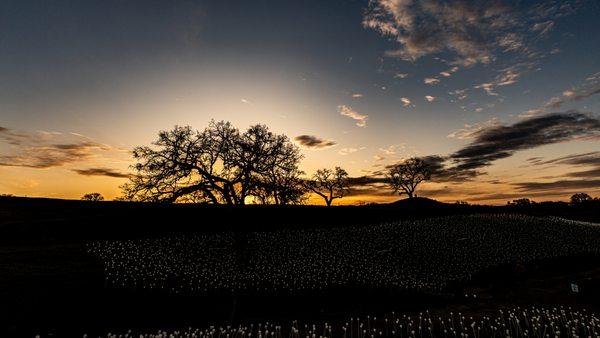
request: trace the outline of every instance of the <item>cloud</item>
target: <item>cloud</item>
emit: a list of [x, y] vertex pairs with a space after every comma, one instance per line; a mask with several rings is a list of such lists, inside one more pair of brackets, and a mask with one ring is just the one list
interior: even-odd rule
[[551, 31], [554, 26], [554, 22], [550, 20], [547, 21], [541, 22], [539, 22], [534, 24], [531, 29], [532, 31], [537, 32], [541, 35], [545, 35], [549, 32]]
[[89, 168], [87, 169], [72, 169], [72, 172], [73, 171], [80, 175], [87, 176], [104, 176], [118, 178], [126, 178], [130, 177], [130, 175], [125, 173], [120, 172], [116, 170], [108, 168]]
[[432, 85], [438, 84], [440, 81], [439, 79], [435, 78], [425, 78], [424, 81], [425, 84]]
[[405, 149], [405, 144], [399, 144], [397, 145], [391, 145], [385, 148], [379, 148], [380, 151], [387, 155], [394, 155], [401, 151], [404, 151]]
[[23, 167], [43, 169], [62, 166], [73, 163], [85, 161], [96, 156], [97, 153], [118, 150], [107, 145], [95, 142], [82, 135], [74, 135], [71, 133], [64, 136], [62, 133], [41, 131], [31, 132], [18, 131], [3, 127], [0, 127], [0, 140], [10, 145], [9, 153], [0, 155], [0, 166]]
[[363, 19], [363, 25], [368, 28], [373, 29], [385, 36], [391, 37], [400, 45], [398, 49], [387, 54], [407, 60], [415, 60], [423, 56], [448, 51], [457, 55], [456, 63], [466, 65], [478, 63], [489, 63], [493, 56], [492, 52], [498, 45], [497, 40], [521, 24], [510, 7], [499, 1], [474, 2], [466, 1], [447, 1], [435, 0], [427, 1], [373, 0]]
[[440, 75], [444, 77], [448, 77], [453, 76], [451, 75], [459, 70], [459, 67], [455, 66], [445, 71], [443, 71], [439, 73]]
[[342, 155], [346, 155], [354, 153], [359, 151], [362, 150], [366, 149], [366, 147], [355, 148], [349, 147], [351, 148], [343, 148], [338, 151], [338, 154]]
[[359, 113], [354, 110], [349, 106], [344, 105], [340, 105], [336, 108], [341, 115], [349, 117], [355, 120], [358, 127], [366, 127], [366, 123], [368, 118], [368, 115], [364, 115]]
[[26, 167], [43, 169], [62, 166], [67, 164], [84, 161], [90, 159], [98, 151], [106, 151], [111, 150], [111, 148], [95, 142], [84, 141], [76, 143], [29, 146], [22, 146], [18, 153], [14, 155], [0, 155], [0, 166], [5, 166]]
[[404, 107], [405, 105], [405, 107], [410, 105], [411, 103], [410, 99], [406, 98], [407, 97], [403, 97], [400, 99], [403, 104]]
[[580, 154], [573, 154], [549, 160], [544, 161], [540, 158], [527, 159], [533, 165], [539, 166], [542, 165], [568, 165], [576, 168], [587, 167], [589, 170], [577, 171], [571, 171], [563, 175], [564, 177], [579, 178], [600, 178], [600, 151], [596, 151]]
[[544, 161], [541, 160], [541, 158], [532, 158], [528, 160], [537, 165], [558, 164], [562, 164], [579, 166], [596, 165], [600, 166], [600, 151], [591, 152], [579, 154], [574, 154], [553, 159]]
[[385, 159], [385, 157], [378, 155], [374, 155], [373, 158], [376, 161], [381, 161]]
[[409, 74], [407, 73], [396, 73], [394, 76], [394, 78], [403, 79], [409, 76]]
[[560, 190], [562, 191], [567, 190], [576, 191], [586, 189], [600, 188], [600, 179], [584, 179], [580, 180], [560, 180], [548, 182], [526, 182], [514, 183], [513, 186], [515, 186], [517, 190], [524, 191], [535, 191], [556, 190]]
[[325, 140], [315, 136], [311, 135], [301, 135], [294, 138], [300, 145], [306, 148], [315, 149], [322, 149], [331, 147], [336, 145], [336, 142], [331, 140]]
[[448, 94], [453, 96], [457, 98], [459, 100], [463, 100], [467, 98], [469, 96], [466, 94], [467, 90], [468, 89], [456, 89], [456, 90], [448, 92]]
[[355, 93], [351, 95], [353, 98], [359, 98], [363, 97], [363, 94], [359, 93]]
[[419, 157], [426, 163], [427, 163], [431, 171], [431, 182], [465, 182], [471, 180], [482, 173], [478, 171], [470, 169], [463, 169], [456, 167], [449, 166], [448, 162], [449, 158], [444, 156], [434, 155]]
[[495, 77], [495, 79], [490, 82], [481, 84], [474, 86], [474, 88], [483, 89], [488, 95], [497, 96], [498, 94], [494, 92], [495, 88], [500, 86], [504, 86], [516, 83], [520, 77], [522, 73], [519, 71], [517, 66], [513, 66], [502, 70], [500, 74]]
[[435, 98], [434, 96], [426, 95], [425, 98], [428, 102], [432, 102], [436, 99]]
[[570, 172], [564, 175], [564, 176], [578, 178], [596, 178], [600, 177], [600, 167], [597, 167], [597, 168], [581, 171]]
[[543, 198], [547, 198], [551, 196], [565, 196], [565, 192], [559, 191], [550, 192], [546, 191], [544, 192], [531, 192], [509, 193], [495, 193], [491, 194], [481, 193], [482, 194], [474, 193], [468, 197], [469, 202], [470, 201], [476, 202], [480, 201], [501, 200], [507, 200], [519, 198], [534, 198], [538, 197]]
[[447, 137], [461, 140], [470, 139], [474, 138], [477, 134], [483, 130], [492, 126], [495, 126], [499, 124], [498, 118], [493, 118], [485, 122], [473, 124], [464, 124], [464, 128], [451, 133]]
[[594, 95], [600, 94], [600, 82], [597, 82], [578, 88], [566, 90], [562, 93], [564, 97], [555, 97], [548, 101], [545, 107], [556, 109], [562, 107], [562, 105], [568, 102], [579, 101], [587, 98]]
[[544, 113], [550, 110], [560, 109], [565, 104], [573, 102], [580, 101], [595, 95], [600, 94], [600, 72], [587, 77], [581, 85], [563, 91], [560, 96], [555, 96], [551, 98], [538, 108], [527, 110], [518, 116], [522, 118], [530, 118]]
[[500, 125], [487, 127], [478, 131], [473, 135], [474, 139], [471, 143], [451, 155], [451, 157], [460, 169], [476, 169], [490, 165], [493, 161], [512, 156], [516, 151], [530, 149], [545, 145], [581, 139], [596, 139], [600, 137], [600, 120], [592, 116], [572, 110], [566, 112], [549, 114], [529, 119], [510, 125]]

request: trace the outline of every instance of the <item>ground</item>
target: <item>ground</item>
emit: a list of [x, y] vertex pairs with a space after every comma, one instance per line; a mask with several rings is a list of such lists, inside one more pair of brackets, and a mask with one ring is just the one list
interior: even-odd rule
[[[490, 313], [504, 307], [539, 305], [565, 305], [600, 312], [600, 261], [597, 256], [579, 256], [532, 262], [520, 267], [518, 262], [495, 267], [481, 272], [468, 281], [449, 285], [442, 292], [435, 294], [402, 290], [341, 288], [290, 295], [235, 295], [226, 293], [206, 295], [174, 294], [166, 291], [114, 286], [106, 280], [101, 262], [88, 252], [89, 243], [100, 240], [158, 237], [174, 232], [220, 231], [213, 216], [221, 214], [223, 210], [182, 210], [161, 207], [157, 210], [130, 210], [121, 205], [115, 206], [47, 201], [38, 205], [29, 201], [12, 202], [1, 207], [4, 217], [0, 227], [0, 323], [5, 336], [31, 336], [35, 334], [80, 335], [84, 332], [101, 334], [138, 328], [169, 328], [270, 320], [286, 322], [296, 319], [307, 321], [343, 321], [353, 316], [380, 315], [391, 311], [413, 313], [430, 309], [431, 313], [452, 311], [476, 314]], [[125, 230], [134, 215], [148, 214], [138, 220], [144, 224], [154, 213], [166, 213], [170, 216], [159, 219], [190, 220], [188, 225], [151, 224], [145, 229], [139, 224], [131, 225], [135, 230]], [[197, 230], [202, 222], [193, 221], [189, 214], [210, 214], [211, 225]], [[416, 215], [394, 215], [395, 211], [385, 210], [377, 213], [381, 219], [411, 217]], [[313, 213], [325, 221], [329, 217], [322, 208]], [[111, 219], [113, 223], [103, 230], [96, 227]], [[252, 215], [265, 220], [263, 209]], [[570, 289], [573, 282], [579, 286], [579, 294]], [[362, 218], [354, 218], [359, 224]], [[209, 223], [208, 215], [203, 222]], [[310, 209], [301, 209], [304, 214]]]

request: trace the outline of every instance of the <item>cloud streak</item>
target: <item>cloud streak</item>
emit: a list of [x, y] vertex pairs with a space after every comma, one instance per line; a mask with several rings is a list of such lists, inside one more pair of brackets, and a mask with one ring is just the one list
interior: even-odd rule
[[125, 173], [120, 172], [114, 169], [106, 168], [90, 168], [86, 169], [72, 169], [72, 171], [80, 175], [87, 176], [103, 176], [117, 178], [126, 178], [130, 177], [130, 175]]
[[367, 125], [368, 115], [364, 114], [361, 114], [356, 111], [352, 109], [352, 107], [344, 105], [339, 105], [337, 108], [338, 112], [343, 116], [349, 117], [350, 118], [356, 121], [356, 125], [359, 127], [366, 127]]
[[475, 169], [488, 166], [494, 161], [512, 156], [515, 152], [545, 145], [581, 139], [596, 139], [600, 137], [600, 120], [592, 116], [572, 110], [560, 113], [549, 114], [525, 120], [508, 126], [504, 125], [492, 126], [476, 131], [473, 135], [473, 141], [450, 156], [460, 169]]
[[91, 159], [99, 152], [111, 151], [115, 149], [107, 145], [95, 142], [81, 136], [76, 136], [75, 140], [71, 140], [59, 143], [54, 140], [59, 136], [63, 136], [61, 133], [40, 131], [33, 133], [28, 133], [14, 130], [2, 127], [0, 130], [0, 139], [11, 146], [13, 151], [11, 154], [4, 154], [0, 155], [0, 166], [15, 167], [24, 167], [42, 169], [46, 169], [84, 161]]

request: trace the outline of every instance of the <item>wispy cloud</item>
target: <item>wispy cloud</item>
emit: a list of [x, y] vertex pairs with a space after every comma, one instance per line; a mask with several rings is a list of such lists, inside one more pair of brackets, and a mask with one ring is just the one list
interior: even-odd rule
[[366, 127], [367, 123], [368, 115], [364, 114], [361, 114], [354, 110], [349, 106], [345, 105], [339, 105], [337, 108], [338, 112], [342, 115], [350, 118], [356, 121], [356, 125], [359, 127]]
[[546, 5], [530, 7], [525, 9], [514, 7], [503, 1], [446, 1], [440, 0], [418, 1], [384, 0], [372, 0], [363, 20], [363, 25], [395, 40], [399, 48], [386, 54], [390, 56], [396, 56], [406, 60], [415, 60], [426, 55], [449, 52], [455, 55], [454, 64], [467, 66], [479, 63], [489, 63], [495, 58], [496, 51], [507, 52], [527, 53], [527, 39], [534, 39], [528, 35], [538, 36], [549, 32], [553, 25], [553, 19], [572, 11], [564, 6], [564, 2], [548, 1]]
[[449, 134], [447, 138], [461, 139], [459, 140], [471, 139], [478, 135], [477, 134], [486, 129], [495, 126], [499, 124], [498, 118], [493, 118], [485, 122], [473, 124], [465, 124], [463, 128]]
[[559, 180], [547, 182], [521, 182], [513, 184], [517, 190], [530, 192], [535, 191], [558, 190], [563, 191], [578, 191], [582, 189], [587, 189], [600, 188], [600, 179], [579, 179], [577, 180]]
[[497, 96], [498, 94], [494, 91], [496, 87], [504, 86], [516, 83], [520, 77], [522, 73], [519, 71], [517, 66], [512, 66], [502, 70], [500, 74], [496, 78], [490, 82], [484, 83], [474, 86], [474, 88], [483, 89], [488, 95]]
[[0, 166], [24, 167], [44, 169], [63, 166], [69, 164], [87, 161], [102, 152], [115, 151], [121, 151], [121, 150], [101, 143], [95, 142], [84, 136], [79, 134], [75, 135], [72, 132], [70, 137], [61, 133], [40, 131], [31, 133], [22, 131], [18, 131], [2, 127], [0, 130], [0, 140], [12, 146], [12, 153], [0, 155]]
[[469, 96], [465, 93], [467, 93], [467, 89], [458, 89], [448, 92], [448, 94], [458, 99], [459, 100], [463, 100], [467, 98]]
[[400, 99], [403, 104], [403, 106], [410, 106], [411, 104], [411, 100], [409, 98], [404, 97], [400, 98]]
[[343, 155], [348, 155], [362, 150], [366, 149], [366, 147], [362, 147], [358, 148], [348, 147], [350, 148], [343, 148], [338, 151], [338, 154]]
[[[544, 160], [541, 158], [534, 158], [528, 159], [528, 162], [535, 166], [548, 165], [564, 165], [569, 166], [571, 170], [563, 175], [564, 177], [577, 178], [600, 178], [600, 151], [595, 151], [586, 153], [574, 154], [569, 155], [548, 160]], [[587, 170], [579, 170], [583, 168]]]
[[380, 151], [387, 155], [395, 155], [406, 150], [406, 145], [404, 144], [398, 144], [396, 145], [391, 145], [385, 148], [379, 148]]
[[336, 145], [336, 142], [331, 140], [326, 140], [313, 135], [301, 135], [294, 138], [299, 144], [305, 148], [312, 149], [322, 149], [332, 147]]
[[441, 81], [437, 78], [425, 78], [424, 81], [425, 84], [432, 85], [438, 84]]
[[430, 95], [426, 95], [425, 98], [428, 102], [433, 102], [435, 99], [435, 97]]
[[130, 177], [130, 175], [125, 173], [123, 173], [117, 170], [108, 168], [90, 168], [86, 169], [72, 169], [72, 171], [80, 175], [87, 176], [102, 176], [118, 178], [126, 178]]
[[555, 96], [546, 101], [543, 105], [538, 108], [531, 109], [520, 114], [519, 117], [524, 118], [529, 118], [537, 116], [546, 112], [562, 108], [564, 104], [580, 101], [588, 98], [592, 96], [600, 94], [600, 73], [589, 75], [580, 85], [564, 90], [559, 96]]

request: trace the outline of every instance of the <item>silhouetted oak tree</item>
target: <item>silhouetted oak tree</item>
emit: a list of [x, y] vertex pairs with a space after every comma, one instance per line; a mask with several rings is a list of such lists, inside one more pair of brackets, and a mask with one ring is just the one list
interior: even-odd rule
[[320, 169], [316, 171], [311, 180], [307, 181], [305, 185], [309, 190], [322, 197], [325, 201], [327, 206], [330, 206], [334, 199], [341, 198], [345, 196], [349, 190], [348, 173], [343, 169], [336, 166], [334, 170], [328, 169]]
[[387, 176], [387, 182], [394, 192], [400, 195], [405, 194], [410, 198], [412, 198], [416, 196], [415, 192], [418, 185], [422, 182], [429, 179], [431, 175], [431, 169], [429, 164], [422, 159], [414, 157], [406, 160], [401, 163], [391, 166], [388, 171]]
[[[136, 174], [122, 188], [126, 199], [142, 201], [163, 201], [168, 202], [187, 201], [234, 205], [244, 205], [248, 197], [264, 198], [275, 203], [289, 202], [287, 184], [296, 184], [294, 179], [301, 174], [298, 165], [302, 157], [298, 148], [284, 135], [271, 133], [265, 125], [254, 125], [242, 133], [228, 122], [219, 122], [211, 121], [208, 127], [202, 131], [195, 131], [190, 127], [176, 127], [169, 131], [161, 131], [152, 147], [136, 147], [132, 153], [138, 163], [134, 167]], [[285, 177], [290, 180], [282, 182], [279, 177]]]

